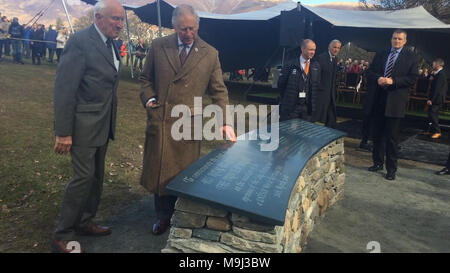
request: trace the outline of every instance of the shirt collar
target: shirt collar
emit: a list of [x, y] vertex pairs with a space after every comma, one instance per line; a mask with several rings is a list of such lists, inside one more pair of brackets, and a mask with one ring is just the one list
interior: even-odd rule
[[107, 39], [108, 39], [99, 29], [95, 23], [94, 24], [95, 28], [99, 34], [103, 42], [106, 43]]
[[435, 73], [434, 71], [434, 75], [436, 75], [442, 70], [444, 69], [442, 68], [438, 69]]
[[304, 59], [302, 55], [300, 55], [300, 63], [301, 65], [305, 64], [308, 60]]
[[[178, 35], [177, 34], [178, 43], [178, 47], [183, 47], [184, 45]], [[188, 49], [192, 47], [193, 43], [186, 45]]]
[[397, 51], [397, 55], [398, 54], [402, 51], [403, 47], [398, 49], [394, 49], [392, 46], [391, 49], [390, 53], [391, 53], [395, 50]]
[[328, 51], [331, 61], [335, 56], [332, 55], [330, 51]]

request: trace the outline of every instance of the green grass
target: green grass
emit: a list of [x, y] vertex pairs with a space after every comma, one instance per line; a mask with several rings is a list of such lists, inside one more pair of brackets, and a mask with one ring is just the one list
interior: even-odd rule
[[[0, 252], [48, 252], [50, 240], [55, 227], [65, 186], [72, 174], [70, 155], [60, 156], [53, 152], [54, 141], [53, 126], [53, 84], [57, 65], [48, 65], [34, 66], [26, 59], [26, 65], [13, 65], [11, 59], [5, 59], [0, 65], [0, 139]], [[129, 70], [123, 69], [118, 91], [119, 99], [116, 141], [110, 142], [107, 155], [104, 190], [97, 218], [98, 222], [106, 219], [134, 201], [148, 194], [139, 184], [141, 170], [143, 146], [145, 137], [146, 113], [139, 100], [139, 83], [137, 79], [130, 79]], [[225, 142], [223, 141], [203, 142], [201, 153], [203, 155]], [[237, 104], [243, 100], [243, 95], [238, 93], [230, 93], [230, 103]], [[210, 103], [210, 99], [204, 98], [204, 104]]]

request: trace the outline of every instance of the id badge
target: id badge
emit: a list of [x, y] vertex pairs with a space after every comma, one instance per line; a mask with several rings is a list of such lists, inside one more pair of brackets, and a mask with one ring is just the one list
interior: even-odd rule
[[299, 98], [306, 98], [306, 92], [299, 92]]

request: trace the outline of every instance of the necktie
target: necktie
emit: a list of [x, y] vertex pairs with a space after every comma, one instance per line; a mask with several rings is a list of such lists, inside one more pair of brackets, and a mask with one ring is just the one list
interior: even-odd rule
[[112, 60], [113, 60], [113, 56], [114, 58], [112, 51], [112, 46], [113, 40], [110, 38], [108, 38], [106, 42], [106, 43], [108, 50], [108, 54], [110, 55], [111, 59]]
[[307, 76], [308, 76], [309, 72], [310, 64], [310, 60], [307, 60], [305, 66], [304, 71]]
[[180, 54], [179, 56], [182, 67], [183, 66], [187, 58], [187, 45], [183, 45], [183, 49], [182, 49]]
[[387, 68], [386, 69], [385, 74], [384, 76], [388, 78], [391, 77], [393, 68], [394, 66], [394, 61], [397, 54], [397, 50], [394, 50], [391, 55], [389, 59]]

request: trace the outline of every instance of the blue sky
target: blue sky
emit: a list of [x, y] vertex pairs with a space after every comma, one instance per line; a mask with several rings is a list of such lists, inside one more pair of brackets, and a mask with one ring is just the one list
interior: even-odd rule
[[301, 0], [301, 3], [304, 4], [320, 4], [324, 3], [339, 2], [358, 2], [358, 0]]

